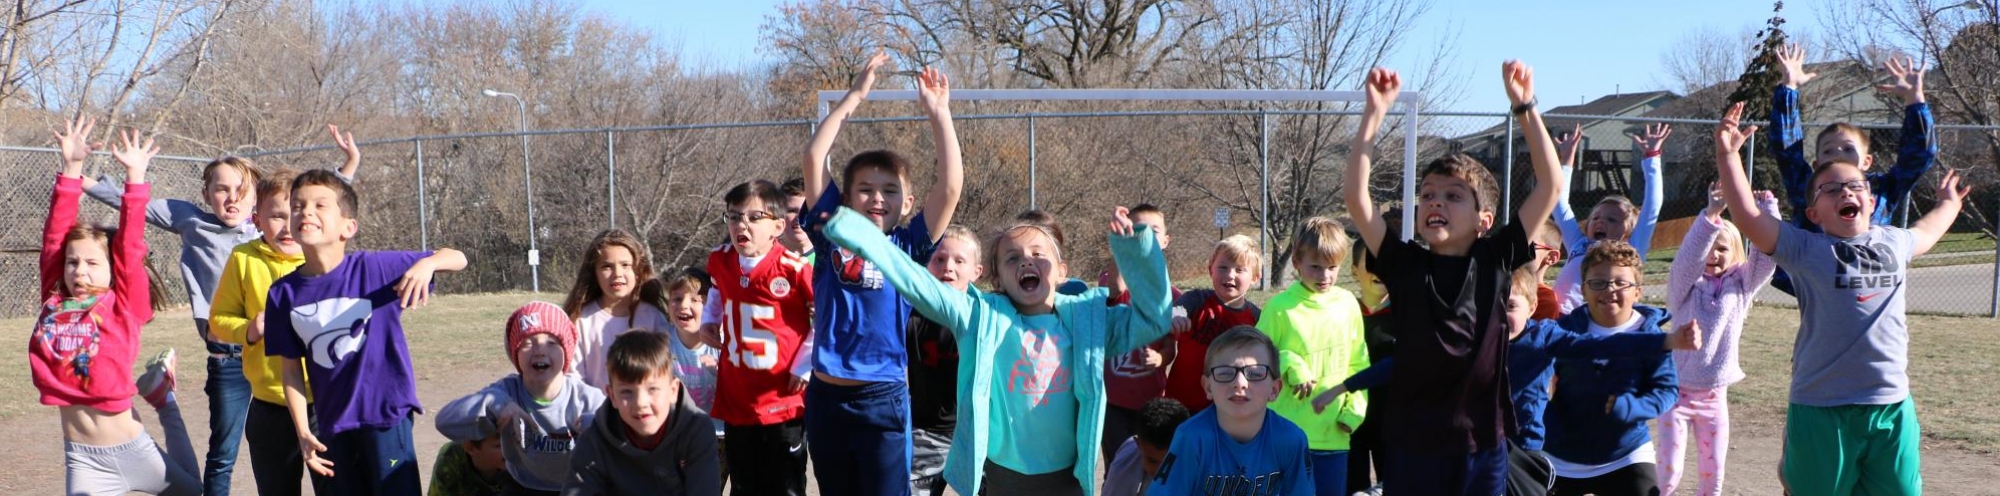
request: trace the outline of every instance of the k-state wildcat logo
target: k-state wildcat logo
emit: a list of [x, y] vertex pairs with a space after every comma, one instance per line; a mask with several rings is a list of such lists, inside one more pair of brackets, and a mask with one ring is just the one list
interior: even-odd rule
[[291, 317], [296, 334], [307, 344], [311, 359], [314, 364], [324, 369], [330, 369], [353, 354], [365, 343], [367, 322], [373, 310], [371, 300], [356, 298], [330, 298], [294, 308]]

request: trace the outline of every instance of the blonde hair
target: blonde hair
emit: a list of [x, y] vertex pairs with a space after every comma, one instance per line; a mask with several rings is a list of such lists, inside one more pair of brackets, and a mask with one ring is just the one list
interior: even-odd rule
[[1226, 256], [1230, 260], [1239, 262], [1254, 269], [1261, 267], [1262, 263], [1262, 258], [1255, 245], [1255, 241], [1245, 235], [1239, 234], [1226, 237], [1216, 242], [1209, 263], [1210, 267]]
[[979, 260], [983, 249], [977, 235], [968, 227], [958, 224], [951, 224], [945, 228], [939, 238], [939, 245], [945, 239], [956, 239], [970, 244], [973, 250], [973, 260]]
[[1339, 266], [1347, 257], [1352, 243], [1339, 222], [1331, 217], [1315, 216], [1302, 222], [1292, 241], [1291, 256], [1295, 264], [1301, 260], [1301, 256], [1313, 256], [1331, 266]]
[[1630, 231], [1634, 229], [1638, 220], [1639, 211], [1636, 205], [1627, 197], [1620, 195], [1611, 195], [1604, 198], [1597, 203], [1597, 206], [1610, 205], [1615, 205], [1626, 215], [1623, 222], [1629, 237]]
[[239, 187], [238, 193], [248, 196], [254, 192], [241, 191], [240, 188], [260, 188], [262, 175], [255, 165], [250, 159], [233, 156], [225, 156], [214, 160], [205, 165], [202, 172], [203, 187], [204, 191], [213, 185], [217, 171], [222, 168], [229, 168], [237, 170], [243, 177], [243, 182]]
[[1717, 240], [1726, 243], [1730, 249], [1725, 265], [1725, 269], [1736, 267], [1746, 262], [1748, 254], [1745, 250], [1742, 236], [1738, 228], [1732, 222], [1724, 221], [1720, 223]]
[[1054, 263], [1061, 264], [1064, 260], [1061, 236], [1049, 226], [1027, 221], [1017, 221], [1003, 229], [995, 230], [989, 235], [987, 244], [994, 248], [993, 250], [984, 250], [984, 262], [989, 269], [985, 276], [989, 278], [998, 276], [1000, 264], [998, 249], [1003, 242], [1015, 238], [1017, 232], [1025, 231], [1038, 233], [1046, 237], [1050, 240], [1054, 253]]
[[1533, 305], [1537, 303], [1537, 292], [1541, 281], [1533, 269], [1532, 265], [1524, 265], [1512, 272], [1510, 282], [1510, 295], [1523, 295]]

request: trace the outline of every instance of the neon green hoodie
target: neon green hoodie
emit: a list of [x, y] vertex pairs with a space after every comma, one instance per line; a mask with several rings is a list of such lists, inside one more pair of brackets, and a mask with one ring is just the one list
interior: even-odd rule
[[[1257, 327], [1272, 339], [1277, 348], [1284, 391], [1270, 408], [1306, 431], [1310, 449], [1322, 451], [1348, 450], [1352, 431], [1360, 426], [1366, 411], [1366, 395], [1359, 392], [1344, 394], [1324, 414], [1314, 413], [1311, 398], [1369, 366], [1361, 311], [1357, 299], [1346, 289], [1335, 287], [1324, 293], [1313, 293], [1297, 281], [1264, 304]], [[1294, 395], [1294, 386], [1313, 380], [1316, 388], [1303, 400]]]

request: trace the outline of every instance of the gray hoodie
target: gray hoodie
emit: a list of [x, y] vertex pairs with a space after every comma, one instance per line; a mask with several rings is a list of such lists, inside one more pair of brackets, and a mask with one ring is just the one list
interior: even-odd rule
[[597, 417], [607, 420], [591, 426], [578, 441], [576, 450], [571, 458], [572, 475], [562, 490], [562, 496], [646, 495], [721, 496], [721, 486], [717, 442], [710, 416], [695, 406], [683, 387], [664, 427], [666, 437], [653, 450], [642, 450], [633, 444], [613, 403], [605, 401]]
[[[479, 440], [484, 429], [496, 429], [502, 437], [503, 453], [508, 471], [521, 486], [540, 491], [560, 490], [568, 476], [571, 454], [577, 445], [576, 438], [592, 424], [600, 405], [605, 403], [603, 393], [572, 374], [562, 374], [559, 379], [564, 385], [555, 398], [544, 404], [534, 398], [518, 374], [512, 374], [477, 392], [450, 402], [438, 411], [435, 420], [437, 430], [454, 441]], [[527, 416], [513, 425], [496, 425], [500, 412], [509, 404], [518, 406]]]

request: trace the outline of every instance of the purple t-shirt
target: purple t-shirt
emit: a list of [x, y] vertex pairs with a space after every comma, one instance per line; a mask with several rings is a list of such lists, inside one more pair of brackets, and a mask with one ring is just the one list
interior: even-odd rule
[[415, 262], [431, 254], [427, 252], [357, 252], [347, 255], [340, 265], [325, 275], [310, 277], [296, 271], [274, 282], [269, 292], [265, 339], [267, 353], [288, 358], [303, 358], [317, 416], [316, 435], [328, 436], [359, 427], [385, 428], [394, 426], [421, 407], [416, 395], [413, 371], [400, 319], [401, 311], [395, 287]]

